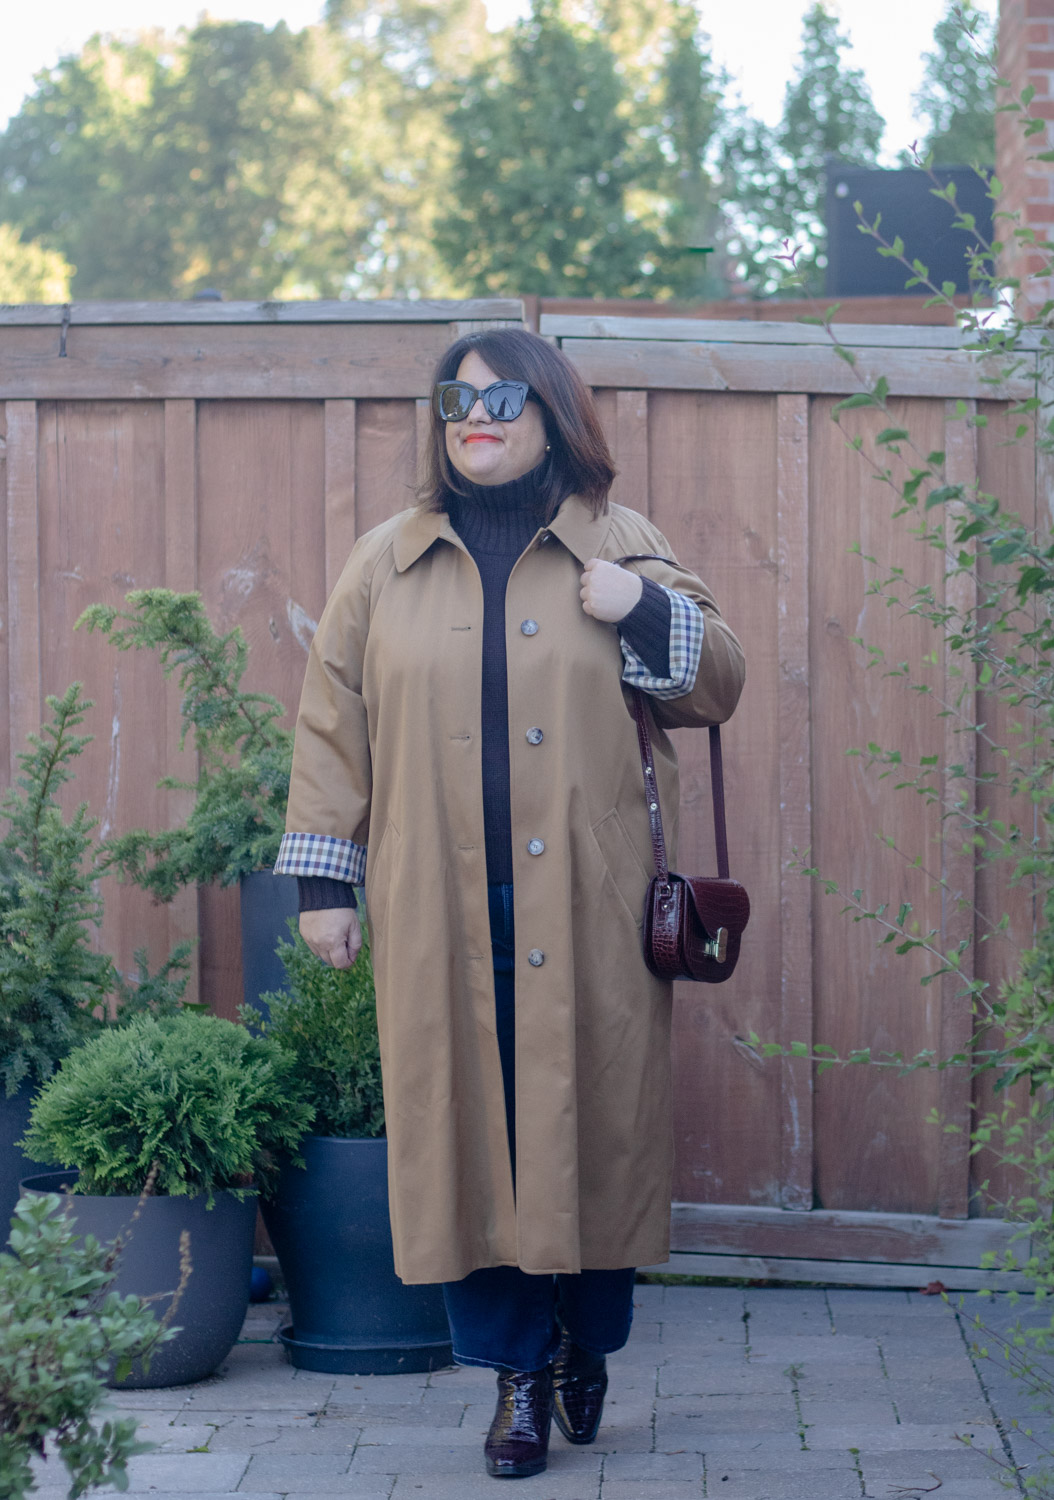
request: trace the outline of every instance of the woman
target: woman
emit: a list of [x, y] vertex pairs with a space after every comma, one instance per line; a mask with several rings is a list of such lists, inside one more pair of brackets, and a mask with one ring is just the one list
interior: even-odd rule
[[460, 338], [439, 361], [433, 400], [428, 477], [421, 502], [358, 540], [313, 639], [298, 721], [286, 833], [276, 871], [300, 876], [302, 933], [315, 954], [338, 967], [353, 963], [362, 940], [351, 887], [365, 878], [375, 972], [390, 1165], [390, 1204], [397, 1272], [406, 1283], [443, 1282], [457, 1361], [498, 1368], [498, 1407], [484, 1450], [494, 1477], [523, 1477], [545, 1469], [551, 1413], [570, 1442], [592, 1442], [600, 1422], [608, 1355], [629, 1337], [634, 1266], [667, 1259], [670, 1191], [670, 989], [644, 968], [639, 925], [653, 858], [629, 687], [648, 691], [657, 725], [654, 753], [669, 833], [677, 803], [676, 759], [664, 728], [726, 720], [743, 687], [743, 653], [702, 583], [674, 561], [617, 566], [627, 553], [671, 554], [666, 540], [639, 514], [606, 501], [614, 471], [590, 393], [565, 355], [527, 331], [502, 329]]

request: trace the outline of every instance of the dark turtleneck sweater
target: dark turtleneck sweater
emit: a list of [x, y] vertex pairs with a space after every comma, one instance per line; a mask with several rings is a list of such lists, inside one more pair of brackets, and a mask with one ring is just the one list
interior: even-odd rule
[[[545, 465], [503, 485], [479, 486], [462, 479], [464, 494], [449, 498], [448, 511], [452, 524], [477, 566], [484, 597], [482, 644], [481, 713], [482, 784], [487, 875], [488, 883], [511, 883], [513, 876], [509, 758], [507, 669], [505, 630], [505, 593], [511, 570], [544, 522], [539, 487]], [[620, 634], [656, 677], [668, 676], [671, 608], [668, 596], [659, 586], [644, 578], [641, 600], [617, 626]], [[299, 877], [300, 909], [306, 910], [349, 905], [350, 887], [344, 882], [318, 877]]]

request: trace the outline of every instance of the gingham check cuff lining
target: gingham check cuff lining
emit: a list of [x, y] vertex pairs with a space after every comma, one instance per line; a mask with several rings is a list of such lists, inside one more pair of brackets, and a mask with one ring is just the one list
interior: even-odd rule
[[346, 881], [356, 885], [364, 884], [367, 849], [351, 841], [324, 835], [295, 832], [283, 836], [274, 870], [275, 874], [322, 877]]
[[698, 606], [691, 600], [673, 590], [665, 589], [671, 603], [671, 617], [669, 651], [670, 675], [664, 678], [654, 676], [640, 657], [622, 639], [621, 644], [624, 660], [623, 682], [661, 699], [679, 698], [691, 692], [695, 684], [705, 629], [704, 616]]

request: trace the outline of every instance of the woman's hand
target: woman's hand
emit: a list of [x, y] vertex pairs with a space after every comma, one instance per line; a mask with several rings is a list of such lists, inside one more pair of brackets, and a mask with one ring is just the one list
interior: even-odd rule
[[630, 613], [640, 599], [643, 588], [641, 577], [612, 563], [593, 558], [585, 564], [581, 579], [581, 601], [585, 613], [603, 622], [616, 623]]
[[350, 907], [303, 911], [299, 918], [299, 930], [312, 953], [324, 962], [338, 969], [348, 968], [354, 964], [362, 945], [362, 933], [356, 910]]

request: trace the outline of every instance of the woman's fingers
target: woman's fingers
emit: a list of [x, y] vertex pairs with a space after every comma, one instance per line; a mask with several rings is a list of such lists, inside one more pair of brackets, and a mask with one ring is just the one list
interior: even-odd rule
[[590, 616], [608, 623], [618, 623], [635, 607], [641, 596], [643, 585], [639, 575], [627, 572], [619, 566], [593, 557], [585, 564], [581, 578], [580, 596], [583, 609]]
[[301, 912], [299, 922], [300, 932], [312, 953], [322, 961], [336, 968], [347, 968], [354, 964], [362, 945], [361, 927], [355, 909], [350, 907]]

